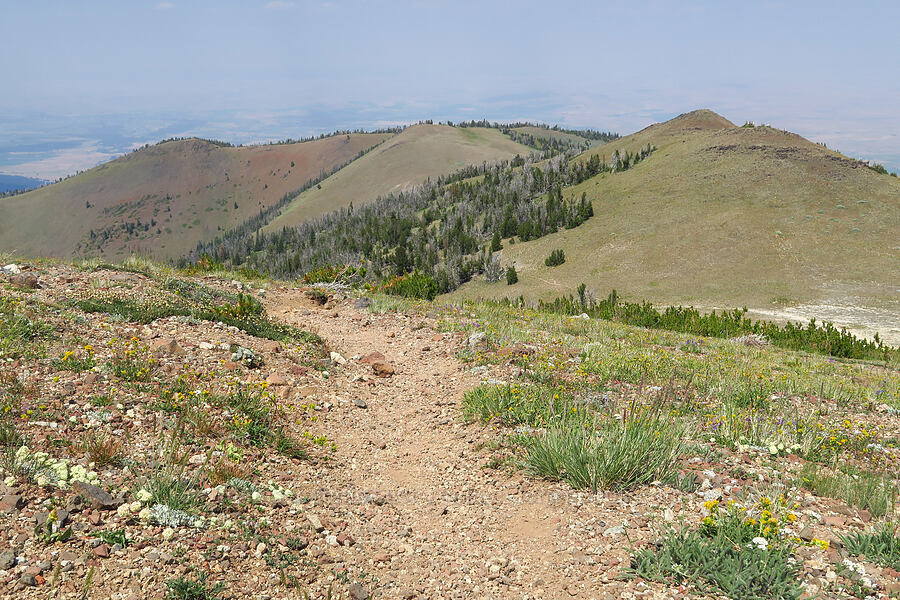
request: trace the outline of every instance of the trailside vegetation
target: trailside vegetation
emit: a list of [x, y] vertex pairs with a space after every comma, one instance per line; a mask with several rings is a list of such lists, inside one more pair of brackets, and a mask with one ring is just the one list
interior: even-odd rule
[[[858, 338], [845, 329], [839, 329], [827, 322], [820, 324], [813, 319], [805, 326], [789, 322], [784, 325], [763, 321], [754, 321], [746, 316], [747, 308], [704, 314], [692, 307], [670, 306], [661, 311], [655, 308], [648, 302], [635, 303], [622, 300], [614, 289], [606, 299], [597, 301], [582, 283], [575, 294], [538, 304], [538, 310], [570, 315], [586, 314], [591, 317], [654, 329], [661, 329], [710, 337], [728, 338], [747, 335], [760, 335], [774, 345], [791, 350], [800, 350], [850, 359], [889, 360], [898, 351], [882, 341], [877, 334], [870, 340]], [[526, 305], [522, 297], [510, 303], [520, 306]]]

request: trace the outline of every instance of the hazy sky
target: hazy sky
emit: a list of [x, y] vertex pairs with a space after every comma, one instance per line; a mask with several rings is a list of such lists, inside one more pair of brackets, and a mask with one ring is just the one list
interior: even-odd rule
[[369, 127], [400, 121], [459, 119], [530, 120], [614, 130], [624, 134], [694, 108], [709, 107], [740, 124], [749, 119], [792, 130], [855, 157], [877, 160], [900, 171], [900, 69], [900, 2], [752, 1], [529, 2], [331, 1], [98, 1], [0, 0], [3, 49], [0, 55], [0, 171], [56, 175], [89, 165], [139, 143], [173, 135], [199, 134], [240, 142], [300, 136], [341, 127]]

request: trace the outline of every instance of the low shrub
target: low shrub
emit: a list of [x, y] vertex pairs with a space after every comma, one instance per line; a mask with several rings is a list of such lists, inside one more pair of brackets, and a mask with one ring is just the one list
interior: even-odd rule
[[554, 249], [551, 253], [545, 260], [545, 265], [549, 267], [557, 266], [563, 264], [566, 260], [564, 251], [560, 249]]
[[639, 550], [632, 557], [629, 575], [659, 582], [688, 583], [723, 594], [734, 600], [767, 600], [773, 598], [788, 600], [800, 599], [803, 589], [800, 585], [800, 562], [790, 559], [795, 546], [776, 532], [764, 535], [760, 528], [762, 519], [754, 518], [736, 507], [719, 513], [717, 502], [710, 502], [707, 507], [712, 510], [712, 515], [706, 518], [699, 530], [672, 531], [652, 547]]
[[388, 294], [409, 298], [414, 298], [426, 300], [433, 300], [440, 292], [438, 284], [433, 276], [416, 271], [402, 275], [398, 275], [393, 277], [382, 286], [382, 291]]

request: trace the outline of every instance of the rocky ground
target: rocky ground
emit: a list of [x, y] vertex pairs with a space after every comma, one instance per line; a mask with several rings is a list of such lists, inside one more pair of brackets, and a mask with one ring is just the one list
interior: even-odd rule
[[[164, 598], [173, 580], [193, 581], [206, 573], [209, 588], [222, 582], [222, 598], [567, 598], [706, 598], [701, 592], [623, 577], [633, 549], [653, 542], [668, 524], [699, 522], [704, 501], [736, 497], [753, 479], [769, 473], [756, 461], [728, 453], [712, 462], [698, 456], [684, 465], [702, 484], [688, 493], [665, 485], [646, 486], [629, 493], [590, 493], [524, 476], [521, 470], [489, 467], [496, 428], [462, 420], [459, 404], [464, 393], [486, 380], [511, 381], [517, 369], [512, 360], [476, 369], [456, 357], [467, 335], [445, 331], [443, 318], [424, 309], [403, 313], [370, 311], [365, 302], [342, 295], [312, 297], [298, 288], [271, 286], [260, 296], [270, 318], [320, 335], [325, 346], [312, 348], [257, 338], [224, 324], [173, 315], [141, 324], [72, 308], [68, 299], [111, 291], [153, 298], [159, 283], [140, 273], [45, 264], [34, 270], [39, 288], [19, 279], [1, 292], [53, 327], [40, 352], [0, 360], [15, 429], [50, 470], [15, 474], [8, 469], [0, 486], [0, 596], [38, 598]], [[872, 516], [834, 501], [806, 494], [800, 512], [805, 537], [832, 541], [830, 547], [805, 546], [800, 557], [812, 592], [827, 589], [843, 559], [837, 534], [865, 528]], [[247, 386], [262, 390], [275, 418], [303, 453], [282, 453], [241, 440], [240, 413], [214, 400]], [[148, 478], [173, 455], [166, 453], [177, 433], [182, 477], [197, 495], [196, 519], [168, 521], [145, 495]], [[108, 366], [129, 349], [146, 358], [153, 374], [143, 380], [126, 381]], [[897, 571], [864, 562], [862, 567], [880, 596], [900, 590]], [[121, 442], [116, 459], [101, 467], [89, 441]], [[81, 372], [64, 368], [65, 352], [85, 358], [90, 345], [94, 366]], [[186, 382], [184, 408], [165, 406], [178, 380]], [[206, 278], [204, 285], [234, 291], [235, 282]], [[245, 360], [241, 347], [262, 361]]]

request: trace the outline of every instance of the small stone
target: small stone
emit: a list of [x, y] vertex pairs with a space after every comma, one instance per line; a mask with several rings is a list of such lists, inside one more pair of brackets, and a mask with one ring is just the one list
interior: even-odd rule
[[872, 518], [872, 515], [870, 511], [866, 510], [860, 510], [858, 514], [861, 521], [865, 522], [866, 523], [870, 522]]
[[349, 586], [348, 590], [350, 595], [353, 600], [368, 600], [369, 594], [361, 584], [358, 583], [354, 583]]
[[281, 375], [276, 373], [272, 373], [266, 378], [266, 382], [270, 385], [275, 386], [280, 386], [287, 385], [287, 380]]
[[353, 401], [354, 405], [360, 408], [365, 409], [368, 407], [366, 401], [360, 398], [355, 398]]
[[98, 558], [108, 558], [110, 555], [110, 547], [106, 544], [100, 544], [92, 550], [93, 555]]
[[336, 536], [336, 541], [342, 546], [353, 546], [355, 543], [355, 539], [346, 532], [343, 532]]
[[385, 552], [378, 552], [373, 556], [374, 562], [389, 562], [391, 557], [389, 553]]
[[606, 537], [613, 537], [623, 535], [625, 534], [625, 528], [620, 525], [618, 526], [614, 526], [606, 529], [602, 534]]
[[325, 528], [321, 520], [317, 515], [311, 514], [307, 514], [307, 519], [310, 524], [316, 532], [322, 532]]
[[373, 370], [376, 376], [381, 377], [388, 377], [392, 376], [395, 372], [394, 368], [391, 364], [386, 362], [380, 361], [372, 364]]
[[14, 550], [8, 549], [0, 553], [0, 570], [6, 570], [10, 569], [15, 566], [16, 560], [16, 556]]
[[368, 308], [371, 304], [371, 300], [367, 297], [360, 297], [355, 300], [353, 305], [355, 309], [360, 310]]
[[332, 351], [329, 356], [332, 361], [337, 364], [342, 365], [346, 364], [346, 359], [340, 354], [336, 352]]
[[846, 525], [846, 518], [841, 516], [824, 516], [823, 523], [828, 526], [836, 527], [840, 527]]
[[361, 358], [360, 361], [362, 363], [371, 365], [377, 362], [382, 362], [385, 360], [385, 356], [381, 352], [374, 351], [369, 354]]
[[10, 284], [17, 287], [29, 289], [37, 289], [41, 287], [37, 277], [32, 274], [21, 274], [17, 275], [10, 276]]
[[178, 344], [174, 338], [162, 338], [154, 341], [151, 345], [152, 350], [156, 352], [163, 352], [177, 356], [181, 356], [185, 354], [185, 351]]
[[19, 578], [20, 583], [26, 586], [33, 587], [38, 585], [38, 583], [36, 575], [29, 573], [25, 573]]

